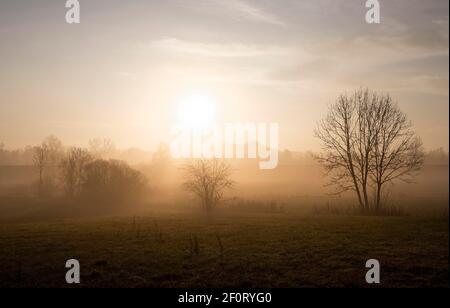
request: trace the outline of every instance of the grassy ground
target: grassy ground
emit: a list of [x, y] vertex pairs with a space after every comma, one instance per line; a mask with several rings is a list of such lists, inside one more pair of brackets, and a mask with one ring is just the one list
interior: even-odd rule
[[61, 223], [5, 224], [0, 225], [0, 287], [65, 287], [65, 261], [74, 257], [81, 262], [82, 287], [360, 287], [365, 287], [365, 263], [368, 259], [377, 258], [381, 264], [381, 287], [448, 287], [449, 226], [448, 219], [404, 217], [362, 217], [292, 216], [285, 214], [215, 217], [213, 222], [207, 222], [202, 218], [177, 215], [120, 218]]

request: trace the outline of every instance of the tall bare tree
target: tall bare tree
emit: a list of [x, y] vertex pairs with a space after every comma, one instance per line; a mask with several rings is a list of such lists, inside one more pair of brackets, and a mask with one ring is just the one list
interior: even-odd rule
[[356, 148], [357, 145], [355, 136], [358, 132], [357, 104], [355, 102], [355, 97], [350, 97], [342, 95], [338, 98], [336, 103], [330, 106], [327, 116], [319, 124], [319, 126], [315, 132], [315, 136], [321, 140], [323, 153], [315, 157], [325, 169], [330, 179], [330, 184], [335, 185], [337, 189], [335, 192], [339, 194], [349, 190], [354, 190], [357, 196], [359, 205], [362, 209], [366, 209], [367, 205], [363, 196], [363, 175], [357, 165]]
[[[392, 101], [389, 95], [381, 96], [368, 90], [359, 90], [351, 95], [341, 95], [337, 101], [329, 107], [328, 115], [320, 122], [315, 132], [315, 136], [321, 140], [323, 152], [315, 157], [325, 169], [331, 180], [329, 184], [336, 185], [338, 194], [350, 190], [355, 191], [360, 208], [364, 211], [380, 209], [381, 196], [383, 185], [396, 179], [401, 179], [405, 180], [412, 177], [414, 172], [419, 170], [423, 161], [423, 153], [421, 144], [406, 117]], [[375, 205], [370, 202], [370, 187], [376, 187], [375, 198]]]
[[230, 188], [235, 184], [230, 178], [232, 171], [230, 165], [223, 160], [217, 159], [197, 159], [188, 164], [183, 168], [184, 174], [184, 188], [198, 197], [204, 209], [209, 216], [215, 207], [222, 199], [225, 191]]

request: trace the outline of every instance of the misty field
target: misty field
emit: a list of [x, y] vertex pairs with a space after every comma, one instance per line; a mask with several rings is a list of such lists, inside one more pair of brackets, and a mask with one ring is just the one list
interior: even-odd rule
[[77, 221], [64, 221], [49, 223], [5, 223], [0, 226], [0, 287], [65, 287], [65, 261], [74, 258], [79, 260], [81, 265], [81, 287], [324, 287], [373, 287], [365, 284], [365, 262], [369, 259], [378, 259], [381, 264], [381, 287], [448, 287], [449, 227], [448, 217], [388, 217], [296, 215], [271, 213], [267, 214], [233, 214], [217, 216], [212, 221], [190, 214], [175, 214], [136, 216]]

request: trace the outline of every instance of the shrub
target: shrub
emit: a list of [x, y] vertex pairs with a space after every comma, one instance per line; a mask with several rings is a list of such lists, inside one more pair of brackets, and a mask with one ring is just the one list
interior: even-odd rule
[[133, 169], [124, 162], [113, 160], [108, 161], [99, 159], [92, 162], [86, 165], [84, 175], [82, 190], [83, 195], [92, 199], [113, 202], [135, 201], [141, 198], [147, 183], [146, 178], [138, 171]]

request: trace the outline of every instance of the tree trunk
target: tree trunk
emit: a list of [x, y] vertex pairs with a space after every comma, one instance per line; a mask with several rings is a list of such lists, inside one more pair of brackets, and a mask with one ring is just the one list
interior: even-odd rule
[[364, 204], [362, 200], [360, 189], [355, 176], [353, 175], [352, 174], [353, 182], [355, 187], [356, 193], [358, 197], [359, 207], [360, 205], [361, 210], [365, 211], [365, 207]]
[[39, 182], [41, 188], [43, 185], [43, 169], [41, 165], [39, 168]]
[[382, 186], [381, 184], [377, 184], [376, 201], [376, 210], [379, 211], [381, 207], [381, 192]]
[[370, 206], [369, 201], [367, 190], [367, 183], [363, 184], [363, 189], [364, 203], [364, 207], [366, 211], [369, 211], [370, 210]]
[[213, 206], [209, 201], [206, 205], [206, 214], [207, 218], [209, 221], [212, 220], [213, 216]]

